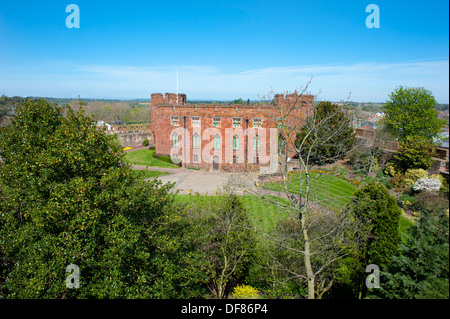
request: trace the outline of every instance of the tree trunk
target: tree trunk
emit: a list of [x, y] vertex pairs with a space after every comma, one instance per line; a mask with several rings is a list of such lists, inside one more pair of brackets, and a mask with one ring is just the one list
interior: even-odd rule
[[315, 278], [311, 263], [311, 259], [310, 242], [308, 232], [308, 228], [306, 222], [307, 214], [307, 210], [309, 202], [309, 193], [310, 189], [309, 171], [305, 166], [305, 179], [306, 183], [305, 198], [305, 205], [299, 209], [304, 212], [300, 216], [304, 242], [305, 242], [304, 255], [304, 262], [306, 271], [307, 279], [307, 283], [308, 299], [315, 299]]
[[315, 299], [315, 280], [314, 275], [311, 264], [311, 260], [309, 242], [307, 232], [304, 228], [303, 233], [305, 237], [305, 246], [304, 261], [307, 275], [308, 289], [308, 299]]

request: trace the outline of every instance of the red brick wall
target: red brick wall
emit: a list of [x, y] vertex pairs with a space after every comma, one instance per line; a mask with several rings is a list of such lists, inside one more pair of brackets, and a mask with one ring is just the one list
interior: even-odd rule
[[[165, 94], [164, 103], [160, 101], [163, 94], [152, 94], [152, 129], [154, 133], [156, 153], [162, 155], [171, 155], [172, 143], [171, 136], [175, 128], [179, 136], [179, 155], [183, 155], [181, 160], [189, 166], [212, 169], [212, 156], [216, 155], [220, 158], [219, 170], [233, 171], [245, 168], [245, 162], [253, 163], [256, 155], [253, 151], [253, 138], [256, 131], [252, 131], [249, 136], [245, 136], [244, 131], [248, 128], [253, 128], [253, 121], [256, 117], [262, 121], [261, 129], [257, 133], [261, 139], [259, 155], [261, 166], [269, 165], [263, 163], [265, 154], [267, 161], [269, 156], [270, 134], [268, 128], [276, 128], [276, 120], [279, 116], [274, 112], [274, 108], [256, 104], [245, 105], [241, 104], [226, 105], [197, 104], [186, 104], [186, 95], [179, 96], [179, 103], [183, 106], [176, 106], [176, 94]], [[303, 106], [294, 110], [291, 115], [298, 120], [304, 118], [307, 111], [312, 109], [313, 96], [302, 96]], [[208, 149], [212, 149], [214, 136], [213, 132], [219, 134], [221, 142], [221, 149], [208, 151]], [[200, 136], [200, 149], [192, 149], [192, 140], [194, 132]], [[232, 138], [235, 133], [239, 135], [239, 150], [232, 150]], [[233, 128], [233, 117], [241, 118], [241, 128], [236, 128], [232, 131], [226, 129]], [[200, 117], [200, 127], [192, 127], [192, 117]], [[213, 127], [213, 117], [219, 117], [221, 121], [220, 127]], [[178, 126], [173, 126], [171, 122], [172, 116], [177, 116], [179, 120]], [[278, 96], [276, 101], [289, 103], [288, 99], [284, 100], [282, 96]], [[197, 155], [201, 163], [195, 163], [193, 155]], [[233, 156], [238, 156], [238, 164], [233, 164]], [[185, 144], [187, 152], [182, 154]], [[185, 133], [182, 129], [187, 128]], [[188, 136], [184, 139], [185, 134]]]

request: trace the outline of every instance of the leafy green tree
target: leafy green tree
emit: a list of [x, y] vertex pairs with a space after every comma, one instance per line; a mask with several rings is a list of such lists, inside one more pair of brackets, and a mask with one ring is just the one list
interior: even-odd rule
[[328, 101], [322, 101], [317, 104], [315, 108], [314, 114], [307, 119], [305, 124], [297, 134], [295, 142], [295, 147], [299, 149], [302, 155], [300, 156], [308, 156], [311, 165], [333, 162], [344, 157], [347, 153], [356, 143], [356, 137], [349, 118], [346, 116], [341, 107]]
[[371, 293], [376, 297], [399, 299], [449, 299], [449, 218], [443, 208], [437, 211], [429, 210], [423, 210], [420, 214], [416, 224], [408, 228], [408, 235], [406, 243], [402, 244], [398, 253], [394, 256], [386, 271], [381, 271], [380, 282], [380, 289]]
[[[82, 110], [76, 113], [69, 108], [66, 116], [62, 116], [60, 108], [44, 100], [28, 100], [16, 109], [17, 115], [10, 126], [0, 128], [0, 250], [0, 260], [6, 268], [0, 272], [0, 293], [7, 298], [180, 298], [202, 295], [198, 285], [208, 281], [204, 256], [198, 248], [199, 243], [190, 229], [195, 226], [183, 217], [183, 211], [174, 204], [174, 197], [169, 192], [170, 184], [163, 185], [157, 181], [145, 182], [142, 177], [135, 177], [130, 167], [123, 163], [123, 154], [113, 141], [114, 137], [97, 130], [92, 118], [85, 117]], [[65, 282], [68, 275], [65, 271], [68, 264], [77, 264], [80, 269], [80, 289], [68, 289]]]
[[411, 88], [400, 86], [388, 96], [391, 98], [386, 103], [383, 108], [386, 115], [383, 121], [387, 128], [396, 136], [403, 140], [409, 136], [422, 137], [428, 139], [433, 139], [441, 129], [445, 122], [437, 117], [437, 112], [434, 107], [438, 104], [430, 91], [423, 88]]
[[399, 220], [401, 212], [394, 197], [390, 195], [384, 184], [370, 182], [355, 193], [349, 205], [349, 208], [357, 220], [366, 225], [364, 231], [366, 235], [360, 244], [355, 254], [347, 261], [354, 271], [353, 276], [354, 288], [356, 297], [364, 297], [366, 293], [365, 278], [367, 275], [365, 271], [366, 266], [370, 264], [375, 264], [381, 267], [388, 264], [392, 255], [396, 253], [400, 241], [399, 226]]
[[408, 136], [401, 142], [397, 153], [393, 157], [392, 161], [396, 170], [404, 174], [408, 169], [426, 169], [430, 168], [433, 162], [432, 158], [435, 153], [434, 149], [434, 145], [431, 140], [425, 138]]

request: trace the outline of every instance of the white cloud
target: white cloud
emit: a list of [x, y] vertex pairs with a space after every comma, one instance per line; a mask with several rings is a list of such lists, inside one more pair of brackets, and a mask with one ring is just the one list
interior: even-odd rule
[[31, 74], [15, 72], [15, 76], [10, 76], [5, 72], [0, 72], [0, 85], [7, 95], [71, 96], [75, 98], [79, 94], [84, 97], [125, 98], [150, 97], [153, 92], [176, 92], [176, 70], [179, 69], [179, 92], [186, 93], [189, 99], [214, 99], [255, 98], [266, 94], [271, 90], [282, 92], [304, 86], [309, 79], [314, 77], [309, 88], [312, 94], [323, 91], [319, 98], [333, 100], [345, 100], [351, 90], [351, 99], [355, 101], [386, 101], [389, 93], [399, 85], [424, 87], [432, 91], [439, 103], [448, 103], [449, 99], [449, 63], [448, 59], [435, 59], [433, 60], [409, 61], [394, 63], [383, 63], [375, 62], [348, 64], [272, 67], [228, 73], [213, 66], [181, 66], [145, 67], [101, 65], [77, 65], [69, 64], [62, 70], [61, 64], [47, 65], [41, 69], [35, 66]]

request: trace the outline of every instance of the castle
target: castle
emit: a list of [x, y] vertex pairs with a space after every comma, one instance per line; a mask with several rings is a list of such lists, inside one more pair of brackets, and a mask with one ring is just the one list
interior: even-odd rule
[[287, 147], [290, 142], [277, 131], [280, 120], [280, 115], [277, 111], [277, 106], [286, 105], [293, 103], [300, 106], [294, 108], [289, 116], [298, 119], [305, 118], [313, 107], [314, 99], [313, 95], [281, 94], [274, 95], [273, 103], [263, 104], [199, 104], [187, 103], [186, 94], [160, 93], [152, 93], [151, 98], [151, 122], [150, 127], [153, 133], [153, 141], [157, 155], [168, 155], [175, 161], [180, 161], [182, 166], [211, 171], [228, 171], [232, 172], [258, 168], [262, 172], [271, 168], [276, 169], [280, 163], [286, 162], [281, 158], [295, 155], [285, 150], [292, 148]]

